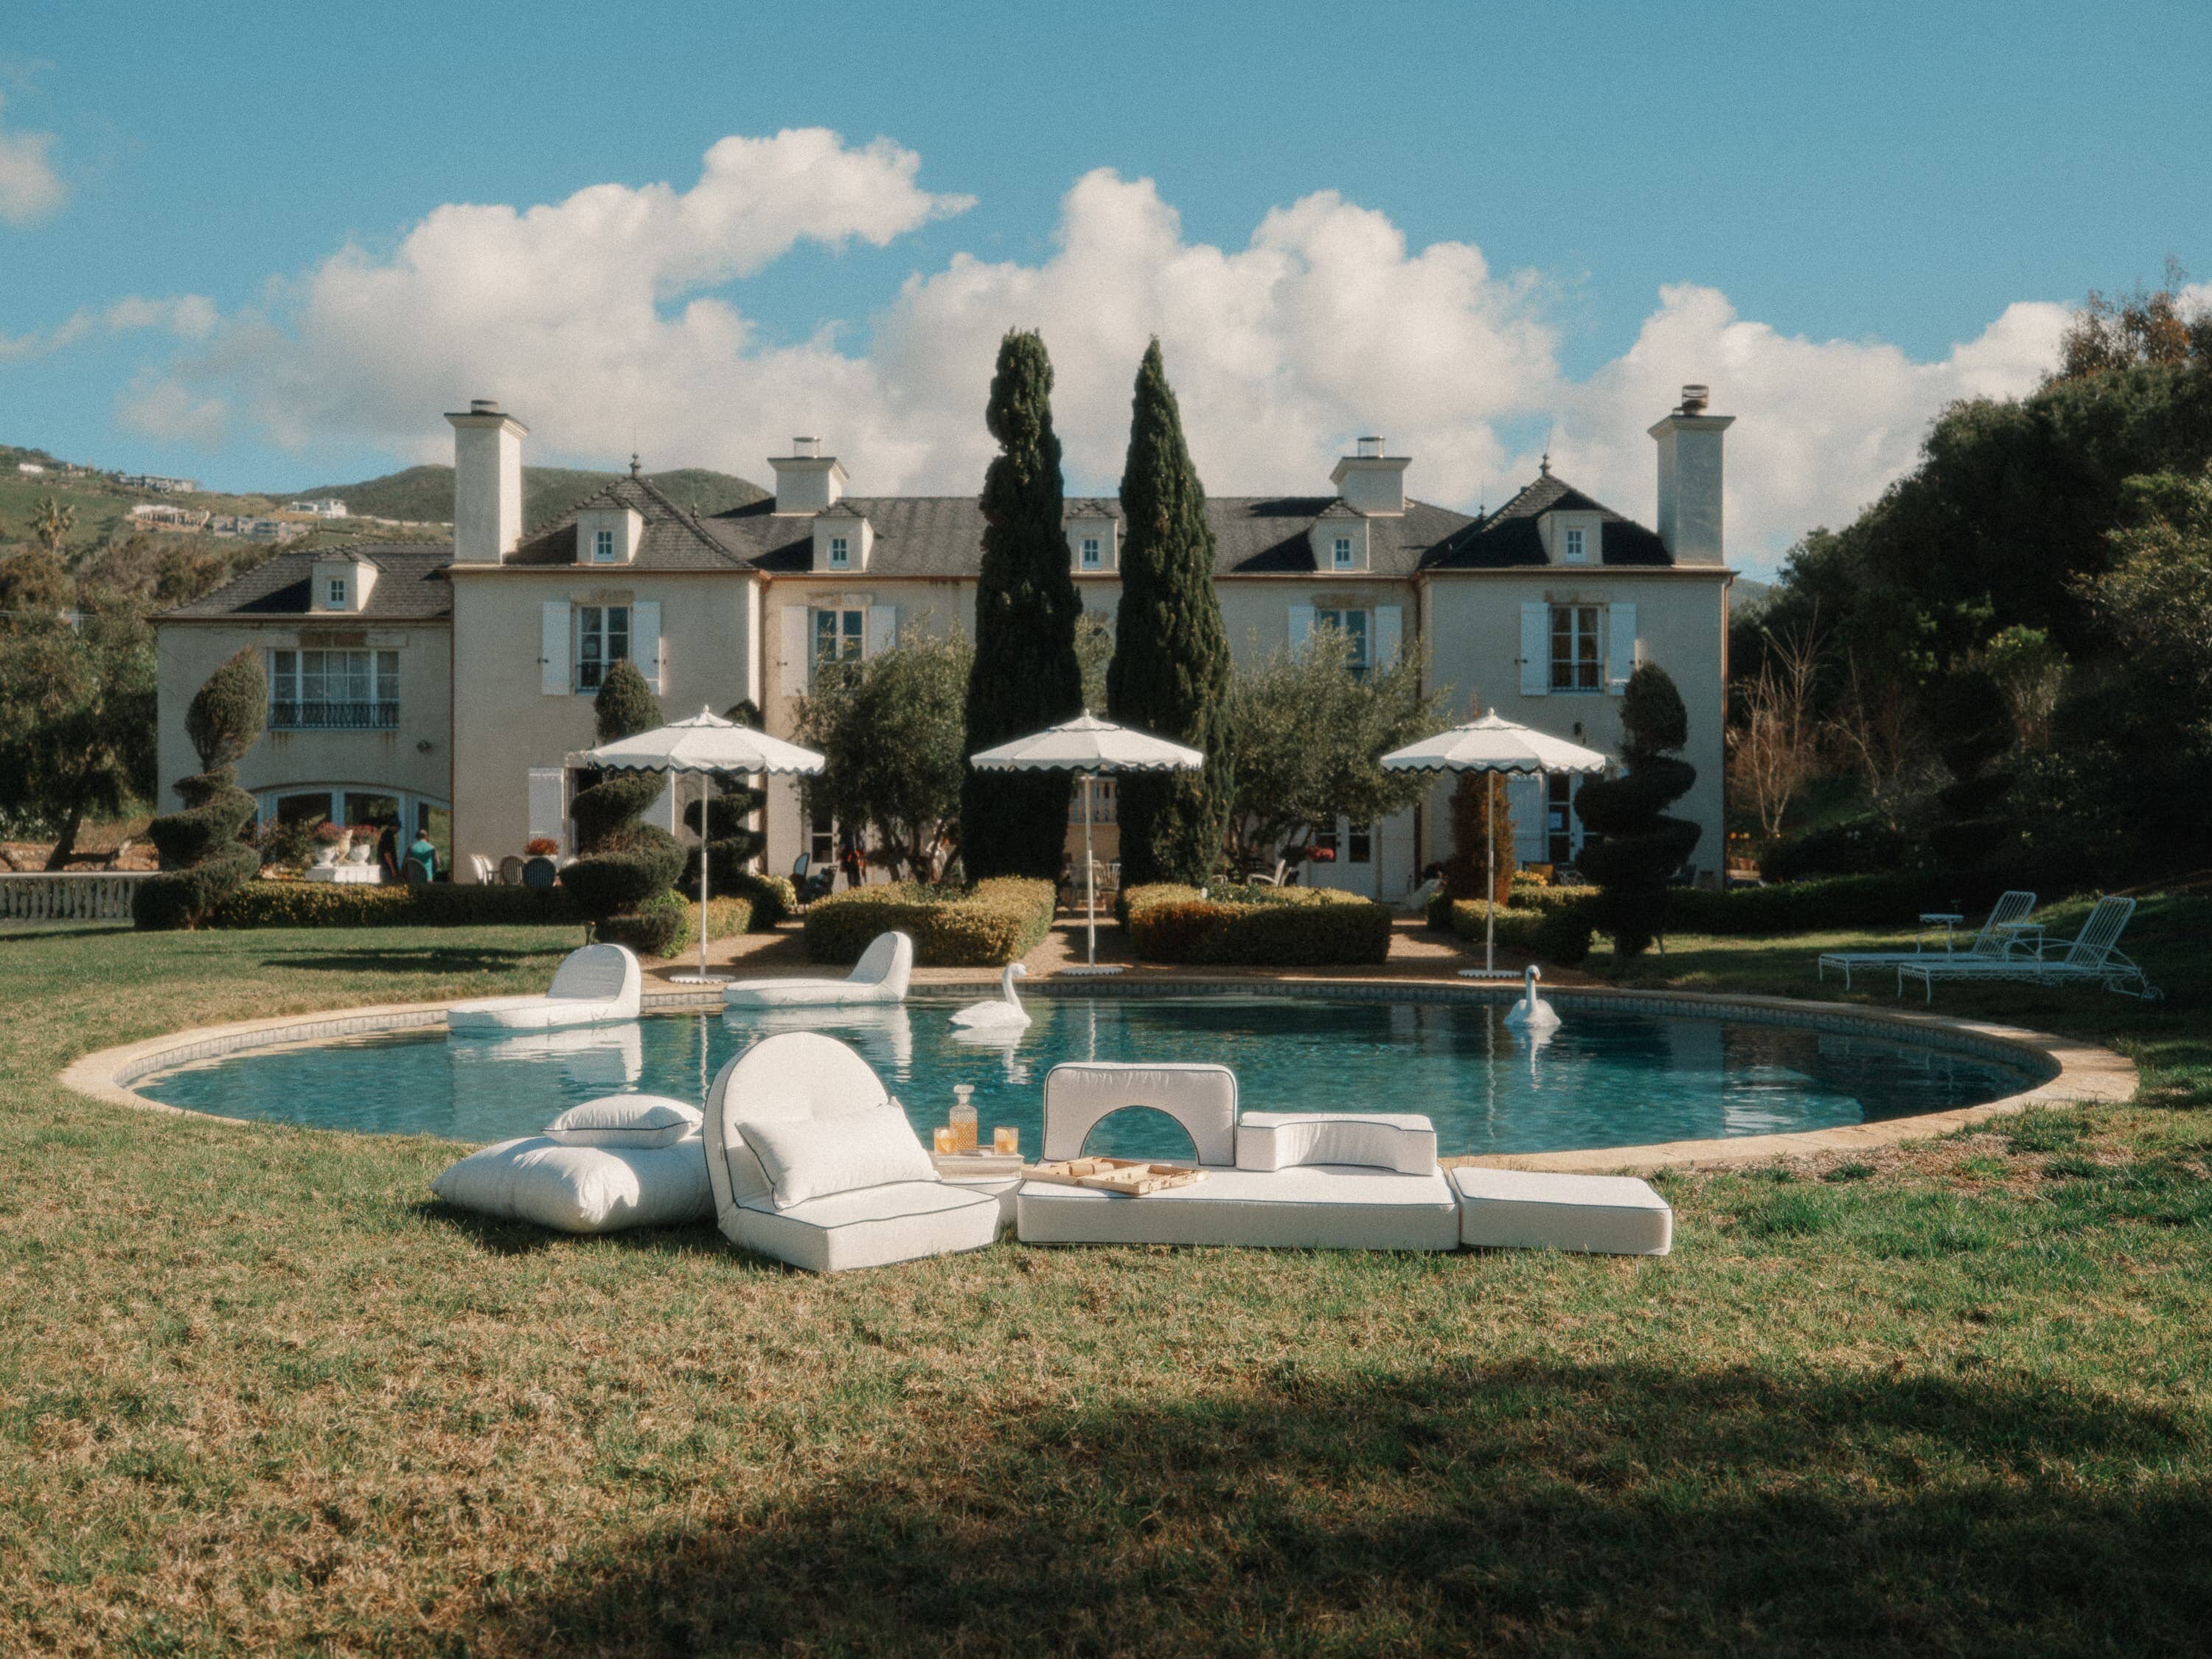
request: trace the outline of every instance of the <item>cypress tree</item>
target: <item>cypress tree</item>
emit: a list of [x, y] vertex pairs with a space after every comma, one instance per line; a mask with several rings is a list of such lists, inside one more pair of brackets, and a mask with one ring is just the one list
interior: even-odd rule
[[1130, 439], [1120, 493], [1124, 521], [1121, 562], [1122, 580], [1115, 653], [1108, 673], [1108, 710], [1114, 720], [1200, 749], [1206, 757], [1201, 772], [1131, 775], [1121, 780], [1117, 799], [1124, 887], [1152, 881], [1210, 882], [1219, 865], [1227, 839], [1233, 782], [1229, 743], [1230, 647], [1213, 583], [1216, 544], [1205, 515], [1205, 495], [1188, 454], [1157, 338], [1148, 347], [1136, 379]]
[[[1082, 709], [1081, 672], [1075, 647], [1076, 622], [1082, 607], [1073, 580], [1064, 523], [1060, 447], [1048, 407], [1053, 374], [1043, 341], [1036, 333], [1010, 331], [1001, 342], [986, 420], [1001, 450], [988, 471], [980, 503], [986, 523], [976, 599], [975, 648], [965, 704], [966, 753], [970, 754], [1073, 717]], [[961, 814], [962, 860], [970, 879], [1018, 874], [1056, 880], [1062, 866], [1071, 779], [1068, 774], [987, 772], [969, 768], [963, 782]]]

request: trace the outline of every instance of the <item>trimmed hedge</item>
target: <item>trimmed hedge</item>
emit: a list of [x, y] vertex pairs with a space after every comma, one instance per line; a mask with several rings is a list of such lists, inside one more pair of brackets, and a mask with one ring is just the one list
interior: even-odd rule
[[[699, 934], [699, 908], [696, 902], [670, 894], [671, 904], [662, 904], [658, 898], [649, 899], [638, 912], [614, 916], [595, 926], [594, 938], [600, 941], [625, 945], [642, 957], [679, 958], [696, 950]], [[750, 932], [753, 919], [751, 902], [743, 898], [709, 895], [708, 937], [711, 941]]]
[[[1597, 916], [1596, 890], [1583, 889], [1516, 890], [1514, 905], [1498, 909], [1495, 943], [1516, 953], [1537, 957], [1561, 966], [1577, 965], [1588, 957]], [[1453, 902], [1449, 926], [1458, 937], [1473, 944], [1485, 939], [1486, 904], [1480, 899]], [[1535, 900], [1534, 891], [1560, 896]]]
[[583, 919], [571, 896], [561, 890], [485, 884], [360, 885], [253, 879], [218, 905], [208, 925], [228, 928], [576, 924]]
[[1388, 957], [1392, 918], [1390, 908], [1353, 895], [1326, 889], [1231, 887], [1202, 895], [1197, 888], [1159, 883], [1126, 891], [1121, 907], [1133, 951], [1143, 961], [1217, 965], [1328, 966], [1382, 963]]
[[878, 935], [892, 929], [908, 933], [915, 940], [917, 966], [1000, 966], [1018, 960], [1040, 942], [1050, 927], [1058, 899], [1054, 883], [1034, 878], [1006, 877], [986, 880], [966, 890], [933, 889], [917, 884], [869, 885], [834, 895], [811, 904], [804, 920], [804, 938], [810, 959], [824, 964], [852, 964]]
[[1668, 925], [1671, 932], [1752, 937], [1809, 932], [1912, 925], [1921, 913], [1951, 910], [1954, 901], [1969, 913], [1987, 908], [2008, 881], [1990, 872], [1927, 872], [1846, 876], [1722, 891], [1686, 888], [1668, 890]]
[[1912, 862], [1913, 846], [1909, 836], [1876, 820], [1866, 819], [1802, 833], [1769, 847], [1759, 858], [1760, 874], [1769, 883], [1792, 883], [1829, 877], [1896, 872]]

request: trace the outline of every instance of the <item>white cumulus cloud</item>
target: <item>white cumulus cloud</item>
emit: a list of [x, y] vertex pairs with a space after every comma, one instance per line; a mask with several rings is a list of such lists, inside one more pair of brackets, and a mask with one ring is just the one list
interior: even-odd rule
[[1656, 492], [1649, 427], [1692, 380], [1713, 386], [1716, 410], [1740, 417], [1729, 437], [1729, 538], [1737, 562], [1759, 567], [1812, 524], [1844, 522], [1911, 463], [1929, 421], [1954, 398], [2028, 391], [2053, 361], [2063, 308], [2023, 301], [1932, 362], [1878, 341], [1804, 340], [1739, 316], [1718, 291], [1666, 288], [1628, 352], [1580, 380], [1563, 374], [1549, 287], [1535, 274], [1497, 272], [1472, 240], [1414, 246], [1385, 215], [1325, 191], [1267, 212], [1240, 247], [1191, 240], [1152, 182], [1096, 170], [1068, 190], [1049, 252], [1036, 260], [988, 261], [964, 253], [908, 279], [871, 319], [866, 351], [846, 349], [842, 327], [792, 345], [764, 341], [741, 307], [744, 281], [802, 242], [884, 245], [971, 202], [920, 187], [920, 157], [885, 140], [855, 147], [823, 131], [719, 142], [691, 187], [599, 185], [537, 207], [452, 204], [434, 210], [384, 256], [350, 246], [272, 289], [267, 305], [224, 319], [179, 307], [149, 322], [200, 343], [125, 394], [128, 423], [206, 441], [236, 419], [285, 447], [367, 441], [414, 460], [450, 453], [440, 412], [471, 395], [495, 395], [532, 425], [532, 458], [609, 463], [639, 442], [653, 465], [712, 465], [759, 478], [793, 432], [828, 437], [863, 494], [973, 491], [992, 451], [981, 416], [996, 344], [1009, 326], [1042, 329], [1055, 363], [1054, 410], [1074, 489], [1110, 489], [1120, 471], [1133, 378], [1147, 337], [1160, 336], [1201, 475], [1215, 494], [1319, 493], [1351, 437], [1379, 431], [1414, 459], [1408, 484], [1422, 498], [1464, 507], [1533, 477], [1537, 459], [1503, 434], [1548, 426], [1557, 471], [1647, 523]]
[[9, 131], [0, 127], [0, 221], [16, 226], [28, 225], [52, 214], [65, 201], [69, 190], [50, 159], [56, 137], [50, 132]]

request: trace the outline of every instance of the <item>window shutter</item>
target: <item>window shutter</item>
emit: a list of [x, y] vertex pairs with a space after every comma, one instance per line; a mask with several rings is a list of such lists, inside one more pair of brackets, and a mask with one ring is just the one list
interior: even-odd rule
[[1540, 775], [1515, 774], [1507, 777], [1507, 806], [1514, 825], [1514, 848], [1516, 860], [1522, 863], [1540, 863], [1547, 860], [1548, 842], [1546, 817], [1545, 781]]
[[1526, 601], [1521, 606], [1520, 675], [1519, 691], [1524, 696], [1549, 695], [1550, 606], [1543, 601]]
[[563, 769], [532, 768], [528, 772], [528, 839], [544, 837], [565, 842], [565, 777]]
[[1375, 609], [1371, 644], [1373, 662], [1379, 669], [1388, 669], [1395, 664], [1401, 653], [1402, 641], [1402, 606], [1383, 605]]
[[1634, 603], [1617, 603], [1608, 605], [1607, 656], [1607, 691], [1611, 696], [1622, 696], [1635, 666], [1638, 621], [1637, 606]]
[[870, 606], [865, 652], [869, 657], [892, 647], [896, 644], [897, 624], [897, 608], [891, 605], [878, 605]]
[[666, 690], [661, 636], [662, 603], [656, 601], [639, 601], [633, 603], [631, 623], [631, 654], [639, 669], [656, 694]]
[[1291, 648], [1296, 650], [1304, 647], [1310, 638], [1315, 625], [1316, 607], [1310, 605], [1293, 605], [1288, 608], [1288, 639]]
[[541, 694], [547, 696], [567, 696], [571, 689], [571, 607], [567, 600], [550, 600], [543, 602], [541, 632]]
[[798, 696], [807, 690], [808, 638], [811, 613], [804, 605], [787, 604], [781, 608], [781, 687], [787, 696]]

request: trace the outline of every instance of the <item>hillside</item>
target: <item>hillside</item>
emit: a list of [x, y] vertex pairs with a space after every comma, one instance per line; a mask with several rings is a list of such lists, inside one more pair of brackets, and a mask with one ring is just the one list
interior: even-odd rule
[[[421, 465], [357, 483], [318, 484], [295, 493], [294, 498], [335, 497], [346, 501], [352, 514], [438, 524], [450, 521], [453, 502], [453, 469], [447, 465]], [[770, 493], [740, 477], [704, 469], [681, 469], [644, 476], [679, 504], [705, 514], [717, 513], [765, 498]], [[617, 472], [544, 467], [524, 468], [525, 522], [533, 527], [562, 514], [581, 499], [621, 476]]]

